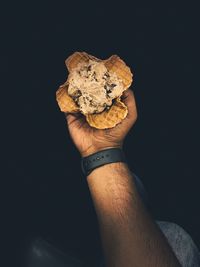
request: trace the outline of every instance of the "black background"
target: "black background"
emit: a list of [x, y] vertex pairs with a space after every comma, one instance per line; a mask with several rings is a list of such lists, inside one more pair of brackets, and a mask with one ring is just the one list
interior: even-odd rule
[[1, 123], [3, 162], [1, 179], [3, 192], [2, 197], [2, 215], [5, 255], [14, 262], [19, 259], [31, 238], [41, 236], [63, 250], [70, 249], [85, 258], [94, 258], [98, 240], [96, 218], [85, 179], [80, 171], [80, 157], [69, 137], [64, 116], [59, 110], [55, 98], [56, 89], [68, 78], [64, 61], [73, 51], [85, 51], [103, 59], [113, 54], [117, 54], [124, 59], [134, 72], [134, 82], [132, 88], [135, 94], [138, 110], [138, 121], [127, 137], [124, 148], [131, 168], [142, 180], [149, 194], [153, 214], [157, 219], [171, 221], [179, 224], [189, 232], [198, 245], [200, 244], [199, 185], [199, 82], [197, 78], [199, 64], [198, 57], [198, 39], [199, 31], [197, 6], [192, 3], [175, 3], [163, 2], [159, 4], [139, 2], [73, 1], [38, 1], [16, 2], [6, 2], [1, 9], [1, 98], [2, 118]]

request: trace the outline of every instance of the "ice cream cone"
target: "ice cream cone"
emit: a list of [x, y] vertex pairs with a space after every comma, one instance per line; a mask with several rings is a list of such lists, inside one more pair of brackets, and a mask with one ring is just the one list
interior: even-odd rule
[[60, 86], [56, 93], [56, 99], [60, 108], [61, 111], [63, 112], [67, 112], [71, 113], [75, 112], [79, 112], [79, 108], [76, 104], [74, 100], [68, 95], [67, 90], [67, 84], [63, 84], [65, 85]]
[[[130, 69], [125, 63], [125, 62], [116, 55], [114, 55], [109, 58], [105, 60], [99, 59], [84, 52], [76, 52], [68, 57], [65, 62], [69, 73], [78, 66], [78, 64], [83, 62], [87, 62], [91, 59], [97, 61], [102, 61], [105, 65], [109, 72], [115, 72], [119, 79], [121, 79], [124, 86], [124, 90], [128, 89], [132, 82], [132, 74]], [[120, 99], [121, 96], [118, 96], [113, 102], [112, 106], [107, 110], [106, 108], [102, 113], [88, 114], [84, 114], [89, 125], [98, 129], [102, 129], [111, 128], [115, 126], [123, 120], [128, 114], [128, 110], [126, 106]], [[60, 87], [56, 93], [56, 98], [61, 111], [65, 112], [69, 112], [71, 113], [80, 111], [78, 106], [72, 98], [72, 97], [68, 95], [67, 88], [67, 80], [64, 85]]]
[[90, 126], [94, 127], [98, 129], [102, 129], [111, 128], [115, 126], [119, 123], [127, 116], [128, 112], [128, 110], [125, 104], [118, 98], [114, 101], [114, 102], [110, 109], [97, 114], [90, 114], [86, 115], [86, 119]]

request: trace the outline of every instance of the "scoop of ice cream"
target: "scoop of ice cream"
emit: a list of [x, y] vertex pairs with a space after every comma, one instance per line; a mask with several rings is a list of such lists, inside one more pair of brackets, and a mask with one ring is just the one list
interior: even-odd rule
[[124, 90], [124, 87], [121, 79], [118, 78], [116, 74], [108, 71], [103, 62], [98, 62], [93, 60], [89, 60], [88, 62], [79, 63], [77, 67], [71, 71], [68, 80], [68, 94], [72, 97], [79, 107], [81, 112], [84, 114], [88, 114], [99, 113], [108, 108], [112, 105], [112, 100], [121, 95]]

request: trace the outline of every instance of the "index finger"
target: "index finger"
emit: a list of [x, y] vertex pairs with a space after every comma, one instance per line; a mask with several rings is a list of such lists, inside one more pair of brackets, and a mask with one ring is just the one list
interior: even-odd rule
[[124, 91], [122, 96], [121, 97], [122, 102], [127, 106], [128, 110], [127, 119], [135, 121], [137, 118], [137, 110], [134, 94], [132, 90], [130, 89]]

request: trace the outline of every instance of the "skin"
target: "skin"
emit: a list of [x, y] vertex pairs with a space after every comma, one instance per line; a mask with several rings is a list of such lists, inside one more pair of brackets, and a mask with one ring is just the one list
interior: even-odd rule
[[135, 122], [137, 118], [137, 113], [136, 104], [134, 98], [133, 92], [129, 89], [124, 92], [122, 99], [123, 101], [129, 108], [127, 117], [119, 124], [114, 128], [102, 130], [91, 127], [89, 125], [86, 121], [84, 116], [79, 113], [70, 114], [66, 114], [69, 132], [72, 139], [75, 145], [79, 151], [82, 156], [83, 157], [87, 156], [100, 150], [105, 149], [109, 147], [122, 147], [124, 139], [127, 134]]
[[[87, 178], [88, 185], [90, 190], [98, 218], [105, 259], [107, 267], [181, 267], [171, 248], [168, 244], [164, 236], [144, 206], [136, 189], [135, 180], [130, 171], [126, 163], [118, 162], [104, 165], [93, 170]], [[137, 119], [137, 111], [133, 93], [130, 89], [125, 91], [122, 99], [128, 108], [128, 115], [122, 122], [112, 129], [102, 130], [98, 130], [90, 127], [83, 116], [79, 114], [66, 114], [67, 122], [70, 136], [83, 158], [98, 151], [112, 147], [118, 147], [123, 148], [123, 142], [125, 137]]]

